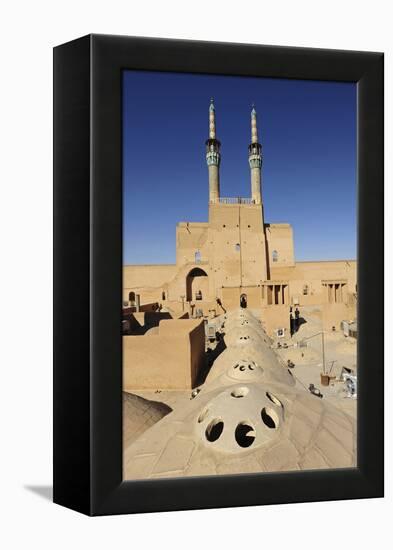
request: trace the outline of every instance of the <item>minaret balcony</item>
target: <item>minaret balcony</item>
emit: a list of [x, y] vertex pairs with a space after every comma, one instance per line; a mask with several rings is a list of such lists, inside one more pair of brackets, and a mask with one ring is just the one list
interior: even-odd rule
[[214, 165], [219, 166], [220, 162], [220, 155], [218, 152], [214, 151], [208, 151], [206, 155], [206, 161], [208, 166], [210, 165]]
[[262, 156], [258, 154], [253, 154], [249, 155], [249, 162], [250, 168], [261, 168], [262, 164]]
[[233, 205], [237, 204], [246, 205], [254, 205], [255, 203], [254, 199], [250, 198], [234, 197], [220, 197], [210, 200], [211, 205], [212, 204], [220, 204]]
[[212, 139], [210, 139], [206, 140], [206, 152], [214, 152], [219, 153], [220, 151], [220, 144], [219, 140], [210, 138]]
[[261, 156], [262, 154], [262, 146], [261, 144], [257, 142], [258, 143], [251, 143], [248, 148], [249, 155], [257, 155]]

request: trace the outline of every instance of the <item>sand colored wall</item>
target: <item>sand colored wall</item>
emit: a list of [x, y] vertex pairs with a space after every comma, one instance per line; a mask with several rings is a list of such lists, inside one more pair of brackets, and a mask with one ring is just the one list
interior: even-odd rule
[[176, 262], [178, 266], [189, 264], [197, 263], [195, 259], [195, 254], [199, 251], [201, 262], [207, 262], [208, 258], [208, 248], [207, 244], [208, 232], [208, 223], [202, 222], [182, 222], [177, 224], [176, 229]]
[[[162, 291], [166, 290], [166, 299], [180, 300], [180, 296], [186, 294], [186, 274], [194, 268], [202, 268], [208, 276], [207, 284], [203, 283], [205, 296], [207, 287], [209, 299], [214, 300], [219, 294], [218, 290], [223, 286], [239, 286], [240, 277], [239, 258], [239, 252], [235, 251], [235, 245], [226, 253], [229, 246], [228, 236], [217, 231], [217, 237], [221, 247], [217, 243], [217, 255], [213, 255], [212, 264], [204, 262], [199, 263], [183, 264], [180, 268], [174, 264], [162, 265], [146, 265], [124, 266], [123, 273], [124, 280], [123, 299], [128, 300], [129, 291], [133, 291], [141, 295], [141, 303], [162, 302]], [[270, 265], [270, 279], [276, 281], [289, 281], [291, 297], [298, 297], [300, 305], [313, 305], [325, 302], [324, 289], [321, 281], [342, 280], [347, 282], [347, 290], [348, 297], [356, 292], [357, 274], [357, 262], [353, 260], [334, 261], [298, 262], [293, 266]], [[246, 265], [256, 264], [257, 254], [250, 260], [253, 251], [249, 250], [250, 255], [246, 255], [243, 261], [244, 272], [247, 276]], [[304, 285], [309, 286], [309, 294], [304, 297], [303, 292]], [[236, 281], [236, 284], [231, 284], [227, 281]], [[226, 276], [226, 269], [230, 270]], [[260, 284], [260, 279], [255, 284]], [[215, 271], [214, 265], [218, 266]], [[255, 267], [257, 273], [259, 268]], [[249, 277], [245, 276], [244, 281]]]
[[[196, 263], [179, 266], [170, 264], [161, 266], [159, 265], [128, 265], [123, 267], [123, 301], [129, 300], [129, 293], [132, 291], [140, 295], [140, 304], [157, 302], [163, 304], [169, 300], [181, 302], [181, 296], [186, 296], [187, 292], [186, 282], [188, 273], [195, 267], [205, 267]], [[165, 301], [163, 298], [163, 292], [165, 292]], [[204, 285], [205, 290], [207, 285]]]
[[[239, 276], [239, 266], [237, 267], [238, 275], [235, 277], [236, 266], [233, 261], [222, 258], [219, 262], [218, 276], [210, 264], [185, 264], [179, 268], [164, 266], [162, 271], [156, 267], [153, 271], [149, 271], [152, 266], [125, 266], [125, 271], [128, 275], [135, 267], [137, 272], [133, 277], [141, 283], [144, 276], [148, 282], [161, 282], [160, 286], [154, 288], [141, 286], [124, 288], [123, 293], [123, 299], [128, 300], [130, 290], [140, 294], [141, 300], [141, 305], [158, 302], [168, 306], [171, 302], [176, 312], [181, 310], [181, 296], [187, 296], [187, 274], [194, 268], [202, 269], [207, 275], [202, 277], [196, 277], [192, 282], [192, 297], [197, 307], [201, 308], [200, 302], [195, 300], [195, 292], [201, 289], [204, 302], [214, 302], [217, 297], [222, 298], [224, 307], [231, 308], [238, 307], [241, 293], [239, 288], [239, 284], [233, 285], [228, 284], [228, 280], [236, 280]], [[326, 287], [322, 284], [331, 281], [341, 281], [346, 284], [343, 290], [343, 302], [348, 303], [354, 303], [354, 293], [356, 293], [356, 261], [343, 261], [327, 262], [298, 262], [292, 267], [275, 267], [270, 269], [271, 281], [277, 283], [281, 281], [288, 285], [289, 298], [290, 304], [297, 300], [301, 306], [324, 304], [328, 302]], [[232, 266], [232, 275], [224, 275], [226, 266]], [[163, 278], [168, 274], [173, 278], [168, 282], [163, 282]], [[303, 291], [306, 284], [308, 288], [308, 294], [304, 296]], [[253, 307], [257, 307], [260, 302], [253, 299]], [[163, 290], [167, 299], [161, 299]], [[244, 292], [248, 295], [246, 284]], [[173, 304], [178, 301], [178, 308]]]
[[152, 302], [161, 302], [163, 288], [165, 288], [167, 282], [173, 279], [177, 272], [177, 266], [174, 264], [165, 264], [161, 265], [127, 265], [123, 266], [123, 300], [128, 301], [129, 292], [133, 291], [141, 295], [141, 304]]
[[123, 286], [132, 288], [137, 287], [157, 287], [162, 285], [175, 276], [177, 272], [177, 268], [175, 264], [164, 264], [160, 265], [153, 264], [149, 265], [125, 265], [123, 268]]
[[[298, 300], [300, 305], [316, 305], [328, 302], [326, 288], [322, 282], [336, 281], [340, 281], [346, 284], [343, 293], [343, 301], [346, 303], [353, 300], [352, 294], [356, 292], [357, 274], [357, 262], [353, 260], [341, 260], [337, 261], [297, 262], [294, 267], [275, 267], [271, 268], [271, 275], [272, 279], [289, 281], [290, 301]], [[304, 296], [303, 291], [306, 284], [308, 288], [308, 294]]]
[[[265, 224], [265, 229], [267, 241], [267, 247], [270, 270], [277, 267], [286, 267], [295, 265], [294, 253], [293, 234], [292, 227], [288, 224]], [[277, 251], [277, 261], [273, 261], [273, 251]]]
[[163, 302], [163, 303], [168, 310], [172, 313], [174, 317], [181, 317], [182, 315], [189, 314], [189, 310], [188, 305], [187, 303], [184, 303], [184, 310], [183, 308], [183, 304], [179, 301], [174, 301], [168, 300], [170, 301]]
[[357, 262], [354, 260], [338, 260], [336, 261], [295, 262], [294, 267], [271, 266], [271, 278], [294, 281], [314, 281], [342, 279], [347, 279], [350, 291], [354, 292], [356, 283], [356, 272]]
[[[263, 224], [263, 205], [239, 203], [234, 199], [229, 199], [229, 203], [213, 203], [209, 205], [209, 222], [181, 222], [176, 227], [177, 264], [124, 266], [123, 300], [128, 300], [130, 290], [140, 294], [140, 304], [158, 303], [170, 307], [177, 312], [182, 311], [182, 299], [192, 298], [196, 308], [201, 309], [207, 314], [205, 305], [195, 300], [197, 291], [202, 290], [203, 302], [213, 303], [220, 297], [226, 310], [239, 307], [241, 292], [249, 293], [246, 287], [257, 287], [266, 281], [287, 284], [288, 304], [298, 302], [300, 306], [320, 305], [328, 302], [327, 289], [323, 282], [338, 281], [344, 284], [342, 298], [344, 303], [354, 303], [356, 290], [356, 261], [351, 260], [304, 262], [294, 262], [293, 232], [290, 224]], [[249, 297], [249, 307], [261, 307], [260, 295], [252, 291]], [[194, 278], [187, 288], [187, 277], [194, 269], [203, 270], [202, 276]], [[277, 251], [277, 261], [273, 263], [273, 251]], [[185, 310], [193, 313], [186, 303]], [[305, 285], [309, 293], [304, 294]], [[240, 286], [246, 289], [240, 292]]]
[[[262, 209], [260, 204], [209, 204], [209, 223], [189, 223], [183, 222], [177, 225], [177, 262], [178, 270], [176, 274], [168, 284], [169, 300], [180, 300], [182, 295], [187, 295], [186, 282], [187, 275], [192, 269], [197, 268], [203, 269], [208, 277], [206, 283], [202, 283], [206, 289], [203, 293], [204, 299], [215, 300], [219, 295], [219, 289], [226, 286], [233, 287], [258, 285], [266, 276], [266, 253]], [[200, 282], [195, 278], [195, 291]], [[199, 255], [195, 256], [198, 251]]]
[[341, 321], [346, 320], [354, 320], [356, 317], [356, 311], [354, 306], [349, 306], [343, 303], [337, 304], [324, 304], [322, 308], [322, 318], [323, 330], [327, 331], [331, 331], [334, 325], [336, 331], [340, 330], [340, 325]]
[[261, 317], [262, 327], [269, 336], [276, 339], [276, 335], [275, 331], [280, 328], [284, 328], [286, 337], [290, 337], [290, 314], [288, 305], [275, 305], [271, 306], [262, 306]]
[[240, 298], [242, 294], [245, 294], [247, 298], [247, 309], [257, 309], [261, 307], [261, 288], [256, 286], [252, 287], [240, 287], [230, 288], [226, 287], [222, 288], [220, 292], [221, 296], [220, 297], [224, 308], [229, 311], [240, 307]]
[[158, 330], [158, 334], [147, 334], [139, 336], [123, 336], [123, 389], [127, 391], [142, 389], [190, 389], [194, 387], [198, 371], [204, 366], [205, 346], [204, 321], [188, 319], [161, 320]]
[[172, 315], [167, 312], [160, 312], [156, 311], [152, 312], [130, 312], [130, 308], [123, 310], [123, 318], [127, 319], [129, 323], [129, 329], [127, 334], [136, 335], [140, 335], [145, 333], [154, 327], [158, 327], [160, 323], [164, 320], [172, 319]]
[[262, 206], [253, 204], [209, 204], [209, 229], [208, 236], [210, 269], [209, 274], [211, 282], [211, 291], [224, 286], [241, 286], [257, 285], [260, 281], [265, 279], [267, 274], [266, 265], [265, 239], [263, 225]]
[[209, 300], [213, 298], [210, 294], [210, 282], [208, 277], [209, 269], [205, 264], [185, 264], [179, 267], [176, 276], [166, 285], [167, 293], [167, 298], [172, 301], [182, 301], [182, 295], [186, 301], [189, 293], [188, 284], [188, 277], [193, 270], [201, 270], [201, 277], [194, 277], [193, 281], [190, 279], [192, 290], [192, 298], [195, 299], [195, 293], [198, 289], [202, 291], [203, 299], [207, 299]]
[[240, 288], [221, 288], [221, 299], [223, 307], [228, 311], [238, 308], [240, 303]]

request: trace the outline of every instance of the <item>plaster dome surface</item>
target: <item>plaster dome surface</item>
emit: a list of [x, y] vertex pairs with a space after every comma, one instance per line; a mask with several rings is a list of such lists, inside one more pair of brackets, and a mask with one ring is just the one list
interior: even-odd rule
[[260, 446], [277, 437], [284, 422], [283, 405], [277, 397], [273, 402], [266, 394], [263, 388], [250, 384], [237, 384], [226, 388], [212, 398], [198, 415], [195, 428], [200, 439], [207, 446], [223, 452], [234, 453], [244, 452]]
[[262, 336], [254, 329], [250, 327], [241, 327], [239, 328], [235, 328], [229, 332], [225, 333], [224, 337], [224, 341], [227, 346], [244, 346], [248, 345], [252, 343], [256, 344], [261, 342]]
[[[243, 345], [228, 347], [220, 354], [214, 362], [206, 379], [206, 383], [210, 385], [219, 378], [223, 376], [227, 377], [226, 383], [230, 383], [234, 379], [245, 379], [248, 377], [257, 380], [262, 380], [265, 382], [273, 382], [286, 384], [290, 386], [295, 386], [295, 379], [285, 366], [280, 362], [276, 354], [266, 345], [255, 345], [251, 342], [248, 346]], [[248, 368], [243, 368], [245, 363], [252, 365], [256, 365], [257, 369], [253, 370]], [[235, 365], [239, 365], [238, 369]]]

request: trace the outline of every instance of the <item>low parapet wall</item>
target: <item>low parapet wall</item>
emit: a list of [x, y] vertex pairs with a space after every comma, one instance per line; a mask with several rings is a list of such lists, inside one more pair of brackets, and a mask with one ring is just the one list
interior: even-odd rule
[[140, 336], [123, 336], [123, 390], [128, 391], [147, 389], [190, 389], [195, 386], [197, 377], [200, 370], [204, 365], [205, 357], [205, 342], [204, 321], [188, 319], [161, 320], [158, 329], [158, 334], [147, 334]]
[[290, 311], [289, 306], [285, 305], [271, 305], [262, 307], [261, 314], [261, 318], [262, 326], [265, 331], [271, 338], [275, 338], [277, 336], [276, 331], [279, 329], [284, 329], [284, 337], [290, 337]]
[[322, 316], [323, 330], [328, 331], [336, 330], [340, 330], [341, 321], [346, 320], [348, 321], [356, 319], [356, 310], [355, 306], [351, 306], [341, 303], [337, 303], [335, 304], [324, 304], [322, 307]]
[[256, 309], [260, 308], [262, 303], [261, 298], [261, 288], [257, 286], [249, 286], [245, 287], [223, 287], [221, 290], [221, 297], [222, 305], [226, 310], [230, 311], [237, 310], [240, 306], [241, 295], [244, 295], [246, 300], [247, 306], [250, 309]]
[[158, 327], [159, 323], [165, 320], [172, 318], [171, 314], [167, 312], [154, 312], [150, 311], [142, 312], [127, 313], [128, 310], [123, 310], [123, 319], [128, 321], [129, 325], [129, 328], [127, 332], [128, 335], [140, 335], [144, 334], [149, 330], [154, 327]]

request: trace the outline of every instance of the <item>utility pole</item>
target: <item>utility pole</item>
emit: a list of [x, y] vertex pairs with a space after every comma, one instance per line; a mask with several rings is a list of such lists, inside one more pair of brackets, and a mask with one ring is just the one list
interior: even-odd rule
[[323, 374], [326, 374], [325, 361], [325, 348], [324, 335], [324, 331], [321, 331], [311, 336], [304, 338], [303, 341], [305, 341], [315, 337], [316, 336], [321, 335], [322, 345], [322, 350], [323, 368]]

